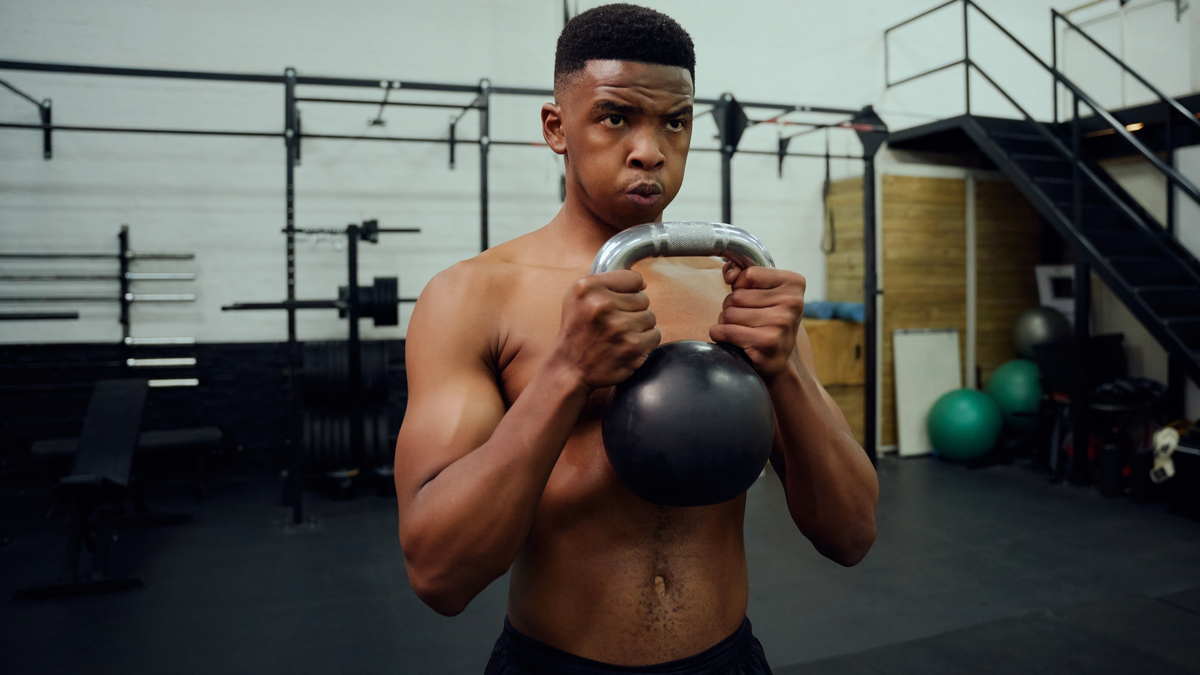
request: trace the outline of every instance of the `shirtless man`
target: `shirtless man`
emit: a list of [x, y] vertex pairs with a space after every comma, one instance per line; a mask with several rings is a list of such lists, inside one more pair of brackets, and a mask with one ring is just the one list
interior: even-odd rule
[[692, 131], [694, 52], [690, 37], [675, 21], [657, 12], [629, 5], [607, 5], [580, 14], [563, 29], [556, 53], [555, 100], [541, 109], [544, 139], [566, 162], [567, 198], [559, 214], [543, 228], [448, 268], [428, 283], [415, 308], [407, 334], [408, 409], [398, 441], [395, 470], [399, 509], [399, 533], [411, 586], [422, 600], [442, 615], [456, 615], [491, 582], [511, 570], [507, 620], [486, 670], [487, 674], [643, 672], [770, 673], [747, 619], [748, 584], [743, 535], [745, 496], [715, 506], [675, 508], [644, 503], [625, 488], [605, 458], [599, 420], [607, 391], [630, 375], [661, 340], [710, 339], [743, 347], [770, 391], [777, 422], [775, 449], [793, 522], [822, 554], [848, 567], [860, 561], [875, 541], [876, 473], [835, 404], [816, 379], [811, 346], [800, 324], [805, 280], [794, 272], [764, 268], [739, 269], [716, 259], [672, 258], [644, 260], [632, 269], [588, 276], [589, 265], [602, 244], [622, 229], [659, 219], [681, 187]]

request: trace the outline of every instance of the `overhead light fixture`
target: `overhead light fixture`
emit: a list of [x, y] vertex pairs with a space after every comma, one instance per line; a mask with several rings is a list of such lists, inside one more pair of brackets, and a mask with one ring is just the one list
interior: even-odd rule
[[1139, 122], [1140, 123], [1135, 123], [1129, 124], [1125, 126], [1126, 130], [1131, 132], [1140, 130], [1144, 128], [1144, 124]]

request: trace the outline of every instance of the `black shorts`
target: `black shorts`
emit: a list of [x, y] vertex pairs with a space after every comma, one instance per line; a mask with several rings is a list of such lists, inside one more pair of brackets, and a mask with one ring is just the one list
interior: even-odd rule
[[503, 631], [496, 643], [484, 675], [600, 675], [620, 673], [661, 673], [675, 675], [771, 675], [762, 646], [752, 633], [750, 621], [745, 618], [739, 629], [716, 645], [698, 654], [681, 659], [648, 666], [618, 666], [576, 656], [550, 646], [515, 631], [506, 617]]

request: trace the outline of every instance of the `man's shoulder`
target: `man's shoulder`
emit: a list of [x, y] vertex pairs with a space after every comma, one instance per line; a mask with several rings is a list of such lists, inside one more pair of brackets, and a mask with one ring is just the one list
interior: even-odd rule
[[418, 303], [458, 306], [462, 307], [495, 305], [497, 301], [506, 297], [514, 279], [520, 272], [513, 263], [482, 254], [473, 258], [461, 261], [438, 273], [428, 282], [421, 294]]

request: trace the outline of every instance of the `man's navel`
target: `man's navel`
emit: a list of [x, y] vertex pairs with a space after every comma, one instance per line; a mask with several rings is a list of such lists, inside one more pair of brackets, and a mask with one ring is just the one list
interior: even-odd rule
[[661, 599], [665, 599], [666, 595], [666, 582], [663, 576], [657, 574], [654, 578], [655, 591]]

